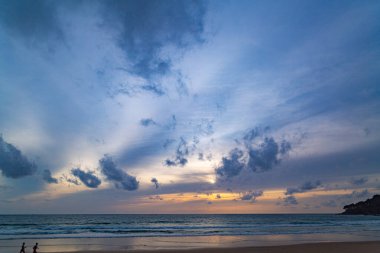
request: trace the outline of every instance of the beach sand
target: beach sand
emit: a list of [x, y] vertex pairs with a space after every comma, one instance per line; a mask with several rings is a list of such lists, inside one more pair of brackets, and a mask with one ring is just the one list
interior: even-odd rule
[[159, 237], [114, 238], [72, 238], [50, 239], [0, 240], [0, 253], [14, 253], [19, 252], [21, 243], [25, 242], [27, 247], [27, 253], [31, 253], [31, 248], [37, 241], [39, 244], [39, 253], [121, 253], [125, 252], [142, 253], [171, 253], [175, 252], [192, 253], [204, 253], [208, 252], [215, 253], [219, 252], [224, 253], [250, 252], [265, 253], [330, 253], [380, 253], [380, 236], [375, 233], [366, 233], [359, 235], [318, 234], [304, 235], [286, 235], [228, 236]]
[[224, 248], [210, 248], [188, 249], [181, 249], [159, 250], [125, 250], [109, 251], [105, 250], [99, 251], [79, 251], [75, 253], [119, 253], [123, 252], [140, 253], [171, 253], [175, 252], [192, 253], [264, 253], [380, 253], [380, 241], [373, 241], [371, 242], [340, 242], [318, 243], [312, 243], [291, 245], [277, 246], [244, 247]]

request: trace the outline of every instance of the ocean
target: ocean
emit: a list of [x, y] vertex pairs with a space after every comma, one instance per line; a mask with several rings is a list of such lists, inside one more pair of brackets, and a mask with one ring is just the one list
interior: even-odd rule
[[197, 215], [120, 215], [109, 214], [111, 215], [0, 215], [0, 242], [6, 240], [41, 239], [88, 238], [166, 237], [220, 236], [293, 235], [305, 235], [332, 234], [366, 236], [380, 235], [380, 216], [350, 216], [330, 214], [265, 214]]

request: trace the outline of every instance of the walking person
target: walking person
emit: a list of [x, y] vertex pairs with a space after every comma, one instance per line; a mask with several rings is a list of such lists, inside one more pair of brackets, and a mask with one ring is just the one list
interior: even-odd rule
[[38, 245], [38, 244], [37, 242], [33, 248], [33, 253], [37, 253]]
[[25, 247], [26, 249], [25, 243], [24, 241], [21, 247], [20, 253], [25, 253]]

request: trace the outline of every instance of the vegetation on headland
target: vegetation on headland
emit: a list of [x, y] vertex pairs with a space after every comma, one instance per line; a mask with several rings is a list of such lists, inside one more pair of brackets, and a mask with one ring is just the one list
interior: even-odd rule
[[350, 215], [380, 215], [380, 195], [375, 195], [370, 199], [365, 200], [367, 201], [361, 201], [357, 203], [353, 203], [349, 205], [342, 207], [346, 210], [341, 214]]

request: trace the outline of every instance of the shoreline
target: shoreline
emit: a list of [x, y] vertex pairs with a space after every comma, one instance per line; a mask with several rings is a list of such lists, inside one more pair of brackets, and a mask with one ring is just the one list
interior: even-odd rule
[[[202, 248], [182, 249], [162, 249], [140, 250], [113, 250], [77, 251], [71, 253], [121, 253], [125, 252], [136, 253], [171, 253], [175, 252], [194, 253], [237, 253], [235, 252], [244, 253], [254, 252], [257, 253], [320, 253], [355, 253], [359, 252], [372, 253], [380, 253], [380, 241], [360, 241], [356, 242], [330, 242], [308, 243], [284, 245], [268, 246], [233, 247]], [[67, 253], [67, 251], [61, 251], [59, 252], [45, 252], [48, 253]]]
[[[284, 253], [303, 252], [334, 252], [338, 253], [342, 252], [347, 253], [353, 252], [357, 253], [360, 249], [363, 253], [380, 253], [380, 235], [366, 233], [364, 234], [297, 234], [289, 235], [249, 236], [225, 236], [181, 237], [150, 237], [128, 238], [110, 238], [72, 239], [47, 239], [5, 240], [1, 241], [0, 250], [1, 253], [11, 253], [18, 252], [22, 242], [26, 242], [27, 252], [30, 252], [31, 246], [38, 242], [39, 244], [39, 253], [118, 253], [127, 252], [142, 253], [146, 252], [163, 253], [181, 252], [192, 253], [220, 252], [227, 253], [236, 253], [236, 249], [240, 252], [275, 253], [280, 252]], [[337, 247], [342, 247], [341, 251], [331, 250]], [[357, 251], [349, 251], [354, 247]], [[319, 251], [312, 251], [317, 247]]]

